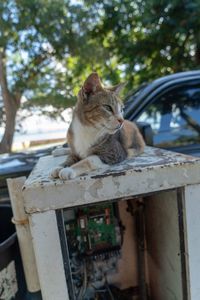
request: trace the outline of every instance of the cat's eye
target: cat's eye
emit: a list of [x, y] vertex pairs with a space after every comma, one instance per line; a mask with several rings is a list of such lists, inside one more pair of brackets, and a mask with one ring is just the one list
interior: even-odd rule
[[109, 105], [104, 105], [104, 107], [107, 111], [112, 112], [113, 112], [113, 110], [111, 106]]

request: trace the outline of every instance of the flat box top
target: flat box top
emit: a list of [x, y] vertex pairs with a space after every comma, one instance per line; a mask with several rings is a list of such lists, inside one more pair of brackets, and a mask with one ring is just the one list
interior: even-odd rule
[[81, 205], [114, 199], [118, 199], [127, 197], [147, 194], [157, 191], [175, 188], [191, 184], [200, 183], [200, 158], [198, 158], [150, 147], [146, 147], [144, 153], [137, 157], [133, 157], [122, 162], [122, 163], [110, 166], [106, 169], [101, 169], [71, 180], [65, 181], [58, 179], [51, 179], [49, 176], [50, 171], [64, 161], [66, 157], [57, 157], [47, 156], [40, 159], [25, 183], [23, 190], [26, 212], [31, 213], [40, 212], [52, 209], [56, 209]]

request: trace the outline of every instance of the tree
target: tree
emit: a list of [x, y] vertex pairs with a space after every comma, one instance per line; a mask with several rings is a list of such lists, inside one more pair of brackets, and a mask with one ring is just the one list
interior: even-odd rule
[[[57, 8], [53, 11], [53, 7], [48, 4], [43, 7], [37, 7], [36, 2], [20, 1], [9, 0], [7, 1], [1, 1], [0, 6], [0, 80], [1, 92], [4, 105], [5, 117], [5, 131], [0, 146], [0, 152], [9, 152], [11, 148], [14, 133], [16, 113], [20, 106], [21, 99], [24, 92], [35, 86], [41, 74], [41, 71], [48, 63], [50, 51], [45, 44], [51, 46], [45, 33], [44, 21], [45, 17], [50, 20], [50, 17], [55, 18], [57, 14], [61, 13], [61, 10]], [[44, 11], [43, 18], [38, 18], [38, 12], [40, 15], [41, 11]], [[42, 29], [40, 31], [40, 25]], [[53, 47], [52, 51], [55, 51]]]
[[93, 15], [88, 16], [88, 12], [78, 4], [73, 6], [70, 1], [60, 0], [53, 1], [49, 0], [6, 0], [0, 2], [0, 83], [2, 99], [4, 104], [3, 109], [2, 120], [5, 126], [5, 131], [2, 139], [0, 143], [0, 153], [9, 152], [11, 148], [15, 126], [15, 120], [17, 112], [21, 104], [22, 95], [30, 100], [25, 105], [37, 105], [52, 104], [56, 107], [66, 107], [74, 103], [73, 89], [75, 80], [71, 71], [72, 67], [82, 50], [87, 34], [86, 21], [94, 17]]
[[121, 1], [122, 0], [104, 1], [91, 1], [86, 2], [98, 5], [103, 11], [101, 11], [101, 22], [99, 22], [93, 32], [93, 36], [97, 36], [100, 44], [105, 45], [111, 54], [112, 59], [116, 60], [118, 66], [121, 66], [122, 72], [129, 83], [129, 87], [144, 81], [168, 74], [185, 70], [198, 69], [200, 66], [200, 4], [199, 0], [186, 0], [182, 1], [174, 0], [170, 1], [166, 0], [151, 0], [145, 1], [137, 0], [131, 1], [127, 0]]
[[22, 95], [29, 99], [26, 105], [40, 105], [51, 104], [59, 109], [73, 104], [75, 100], [75, 95], [82, 82], [91, 71], [97, 71], [105, 81], [114, 84], [121, 80], [128, 81], [127, 90], [137, 87], [141, 82], [151, 80], [160, 76], [180, 71], [200, 68], [200, 5], [199, 0], [170, 1], [164, 0], [150, 0], [146, 1], [136, 0], [107, 0], [103, 1], [97, 0], [74, 1], [68, 0], [5, 0], [0, 2], [0, 85], [4, 107], [0, 109], [0, 117], [5, 124], [5, 132], [0, 145], [0, 153], [10, 151], [14, 132], [16, 115], [21, 103]]

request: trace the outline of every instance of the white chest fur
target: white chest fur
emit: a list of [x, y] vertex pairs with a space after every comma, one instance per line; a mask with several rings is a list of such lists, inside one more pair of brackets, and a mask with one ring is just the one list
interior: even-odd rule
[[88, 152], [91, 146], [94, 145], [97, 140], [100, 136], [98, 131], [96, 128], [88, 126], [86, 126], [82, 124], [81, 123], [77, 117], [75, 117], [72, 124], [72, 128], [74, 136], [74, 147], [77, 154], [81, 156], [81, 158], [84, 158], [88, 156]]

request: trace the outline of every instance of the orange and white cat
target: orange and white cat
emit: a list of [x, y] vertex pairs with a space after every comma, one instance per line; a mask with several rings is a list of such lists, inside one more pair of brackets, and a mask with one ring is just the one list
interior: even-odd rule
[[73, 114], [72, 120], [67, 135], [68, 148], [55, 149], [54, 156], [68, 154], [67, 159], [63, 165], [58, 167], [51, 171], [51, 177], [56, 178], [58, 177], [63, 180], [71, 179], [94, 170], [118, 163], [124, 160], [129, 156], [136, 156], [143, 152], [145, 143], [138, 129], [134, 123], [123, 119], [122, 107], [123, 107], [119, 94], [124, 85], [123, 83], [113, 87], [104, 87], [101, 83], [100, 79], [97, 73], [92, 73], [86, 80], [83, 85], [78, 94], [78, 99]]

